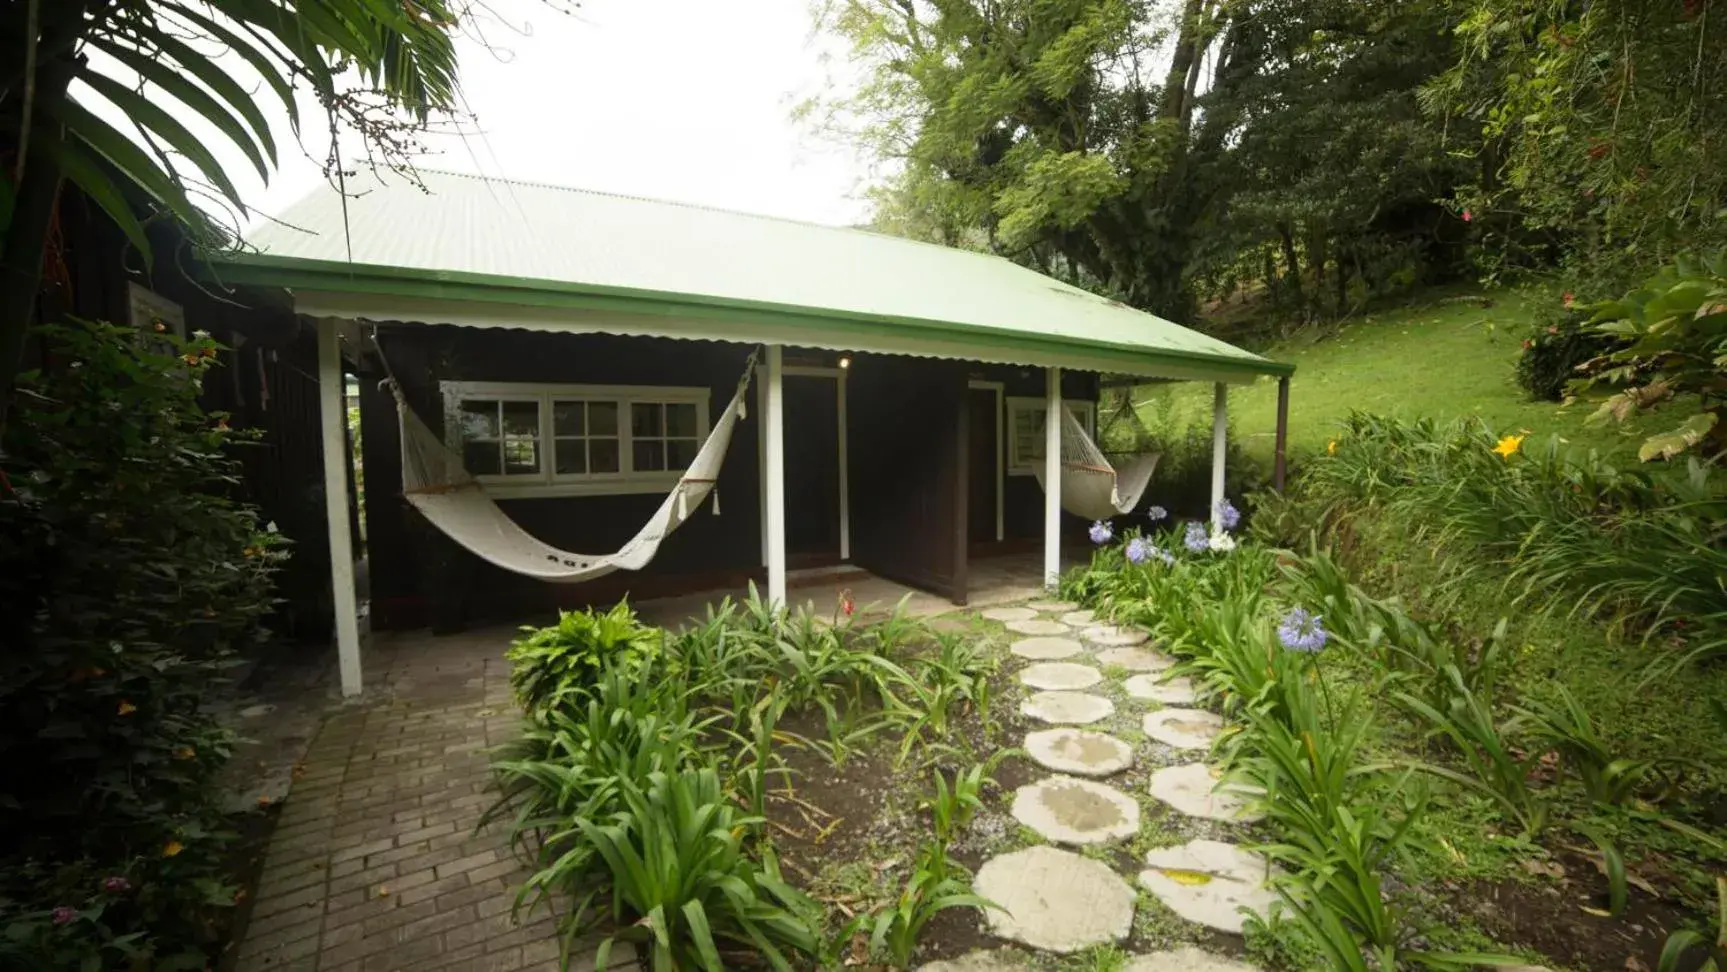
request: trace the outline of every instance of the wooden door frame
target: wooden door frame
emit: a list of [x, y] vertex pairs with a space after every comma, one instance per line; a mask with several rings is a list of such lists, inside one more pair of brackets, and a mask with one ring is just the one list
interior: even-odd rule
[[1005, 382], [973, 379], [968, 381], [968, 390], [987, 390], [994, 392], [995, 402], [994, 443], [996, 473], [995, 482], [995, 500], [996, 542], [1002, 542], [1005, 538], [1005, 467], [1004, 430]]
[[[849, 493], [849, 451], [847, 425], [847, 381], [848, 369], [839, 367], [795, 366], [782, 367], [782, 376], [830, 378], [835, 382], [837, 417], [839, 556], [841, 563], [850, 562]], [[761, 562], [765, 566], [768, 560], [768, 538], [766, 510], [765, 465], [766, 421], [758, 421], [758, 482], [763, 488], [758, 488], [758, 503], [761, 525]], [[766, 416], [766, 366], [758, 365], [756, 375], [756, 406], [758, 415]]]

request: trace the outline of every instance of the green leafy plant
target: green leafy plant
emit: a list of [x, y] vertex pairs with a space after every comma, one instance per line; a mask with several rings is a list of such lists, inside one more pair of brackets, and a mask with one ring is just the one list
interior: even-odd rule
[[950, 843], [967, 827], [977, 811], [983, 807], [982, 794], [985, 787], [996, 785], [992, 773], [1003, 760], [1021, 755], [1020, 749], [998, 750], [987, 760], [962, 771], [954, 772], [951, 785], [946, 774], [938, 768], [932, 772], [933, 790], [920, 801], [920, 807], [929, 811], [935, 837], [941, 842]]
[[521, 706], [534, 718], [544, 714], [566, 694], [580, 695], [588, 691], [604, 670], [627, 667], [648, 660], [658, 649], [661, 633], [640, 623], [625, 601], [603, 612], [592, 609], [560, 612], [558, 624], [539, 628], [525, 627], [505, 655], [511, 666], [511, 682]]
[[1536, 400], [1557, 402], [1564, 399], [1568, 385], [1579, 378], [1577, 368], [1611, 351], [1622, 342], [1590, 326], [1592, 311], [1571, 303], [1546, 320], [1538, 320], [1522, 343], [1522, 349], [1515, 366], [1515, 376], [1518, 384]]
[[1601, 737], [1589, 712], [1562, 683], [1553, 683], [1552, 690], [1557, 702], [1533, 697], [1513, 707], [1517, 730], [1538, 744], [1558, 753], [1577, 775], [1590, 799], [1600, 804], [1625, 806], [1654, 783], [1658, 785], [1657, 792], [1649, 794], [1657, 802], [1672, 794], [1682, 781], [1684, 761], [1675, 759], [1639, 759], [1616, 757]]
[[1534, 837], [1546, 827], [1551, 815], [1551, 799], [1531, 784], [1530, 775], [1536, 756], [1516, 756], [1501, 734], [1500, 726], [1486, 702], [1468, 688], [1461, 673], [1452, 665], [1441, 673], [1449, 687], [1450, 700], [1444, 711], [1406, 692], [1393, 693], [1397, 702], [1427, 725], [1428, 732], [1446, 739], [1469, 772], [1461, 772], [1431, 763], [1420, 764], [1423, 770], [1479, 790], [1494, 799], [1509, 818], [1519, 824], [1525, 837]]
[[996, 906], [972, 892], [969, 875], [962, 866], [949, 855], [946, 842], [938, 839], [920, 845], [911, 874], [895, 899], [875, 914], [872, 922], [871, 949], [886, 956], [894, 968], [909, 969], [922, 929], [940, 912], [956, 907], [989, 908]]
[[1658, 959], [1656, 972], [1677, 972], [1686, 967], [1685, 958], [1694, 951], [1701, 951], [1707, 958], [1699, 965], [1695, 966], [1698, 972], [1727, 972], [1727, 876], [1717, 877], [1717, 908], [1713, 941], [1693, 929], [1680, 929], [1669, 936]]

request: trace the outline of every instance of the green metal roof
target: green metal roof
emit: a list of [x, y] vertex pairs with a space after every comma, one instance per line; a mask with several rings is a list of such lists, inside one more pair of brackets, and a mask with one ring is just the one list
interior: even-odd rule
[[261, 252], [224, 258], [214, 268], [222, 282], [291, 287], [300, 313], [323, 316], [686, 337], [911, 354], [1166, 377], [1244, 382], [1263, 374], [1288, 374], [1294, 369], [996, 257], [862, 231], [545, 185], [423, 170], [425, 190], [404, 181], [349, 180], [347, 202], [333, 187], [320, 188], [248, 239]]

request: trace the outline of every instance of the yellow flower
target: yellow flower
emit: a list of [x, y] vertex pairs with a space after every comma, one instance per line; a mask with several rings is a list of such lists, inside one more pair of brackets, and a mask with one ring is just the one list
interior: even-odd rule
[[189, 760], [195, 757], [195, 750], [190, 746], [182, 745], [174, 749], [172, 755], [175, 760]]
[[1327, 449], [1328, 455], [1335, 455], [1338, 447], [1338, 442], [1334, 439], [1328, 442]]
[[168, 858], [176, 856], [184, 850], [183, 844], [176, 840], [171, 840], [162, 848], [161, 857]]
[[119, 716], [127, 716], [138, 710], [136, 706], [128, 701], [123, 700], [119, 703], [117, 711]]
[[1519, 451], [1522, 443], [1526, 436], [1522, 435], [1508, 435], [1501, 438], [1492, 451], [1500, 455], [1507, 460]]

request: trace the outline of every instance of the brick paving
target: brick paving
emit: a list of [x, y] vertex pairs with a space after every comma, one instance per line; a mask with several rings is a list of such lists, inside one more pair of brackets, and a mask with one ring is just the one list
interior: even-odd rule
[[[399, 970], [467, 972], [557, 969], [559, 953], [554, 917], [544, 906], [515, 920], [510, 911], [527, 871], [509, 851], [500, 827], [476, 835], [478, 819], [496, 797], [488, 790], [487, 749], [517, 736], [520, 716], [510, 696], [504, 651], [514, 630], [500, 628], [454, 636], [379, 636], [366, 653], [366, 700], [334, 709], [312, 740], [271, 836], [244, 937], [235, 950], [234, 972], [395, 972]], [[581, 949], [571, 968], [591, 970], [591, 950]]]

